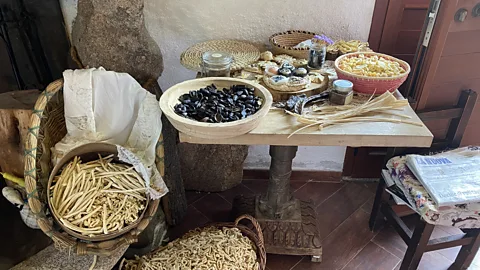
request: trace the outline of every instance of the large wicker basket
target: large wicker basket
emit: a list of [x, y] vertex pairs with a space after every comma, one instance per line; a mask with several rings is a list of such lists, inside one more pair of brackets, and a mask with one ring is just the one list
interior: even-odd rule
[[[241, 215], [233, 222], [228, 222], [214, 223], [208, 224], [201, 227], [204, 228], [213, 226], [219, 229], [224, 227], [231, 228], [237, 228], [241, 231], [243, 235], [247, 237], [255, 244], [256, 248], [257, 258], [259, 265], [259, 270], [265, 270], [266, 266], [266, 252], [262, 230], [259, 224], [256, 219], [249, 215]], [[246, 226], [238, 223], [245, 219], [248, 220], [253, 224], [253, 230]], [[134, 263], [138, 265], [136, 269], [142, 269], [143, 260], [141, 259], [137, 262]], [[125, 270], [124, 265], [125, 259], [123, 259], [119, 266], [119, 270]], [[167, 247], [165, 246], [150, 253], [153, 254], [157, 252], [160, 252]]]
[[312, 32], [307, 31], [295, 30], [291, 30], [285, 32], [277, 33], [271, 36], [269, 39], [274, 54], [287, 54], [292, 56], [296, 58], [304, 59], [308, 59], [309, 48], [295, 48], [293, 47], [302, 42], [313, 38], [316, 34]]
[[[36, 216], [38, 225], [46, 235], [52, 238], [58, 248], [81, 255], [86, 254], [109, 256], [118, 249], [136, 242], [140, 233], [147, 227], [151, 218], [155, 214], [159, 204], [159, 200], [151, 200], [138, 226], [122, 236], [106, 241], [96, 242], [83, 241], [68, 234], [55, 223], [48, 212], [46, 190], [48, 179], [53, 167], [51, 163], [51, 154], [50, 149], [67, 134], [64, 113], [64, 106], [62, 90], [63, 86], [63, 80], [57, 80], [49, 85], [37, 100], [30, 121], [25, 150], [25, 178], [28, 201], [30, 208]], [[156, 150], [156, 167], [164, 177], [164, 159], [163, 136], [160, 137]]]

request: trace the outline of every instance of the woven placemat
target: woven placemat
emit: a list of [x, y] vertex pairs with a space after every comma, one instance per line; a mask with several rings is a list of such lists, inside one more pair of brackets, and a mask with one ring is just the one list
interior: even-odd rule
[[182, 53], [180, 60], [182, 65], [188, 69], [196, 71], [201, 71], [202, 54], [208, 51], [218, 51], [230, 53], [234, 59], [231, 67], [231, 71], [237, 71], [258, 60], [260, 56], [260, 51], [256, 46], [246, 41], [232, 40], [213, 40], [195, 44]]

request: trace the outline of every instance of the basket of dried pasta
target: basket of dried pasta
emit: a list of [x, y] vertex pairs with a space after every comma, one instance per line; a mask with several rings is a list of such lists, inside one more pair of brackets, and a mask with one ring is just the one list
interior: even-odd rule
[[[165, 246], [147, 255], [131, 260], [123, 259], [120, 264], [119, 270], [154, 270], [187, 269], [230, 270], [264, 270], [266, 263], [266, 253], [264, 244], [262, 231], [257, 221], [252, 217], [248, 215], [242, 215], [236, 219], [234, 223], [214, 223], [201, 228], [196, 229], [187, 233], [182, 237], [171, 242]], [[245, 219], [249, 220], [253, 225], [253, 230], [246, 226], [238, 223]]]
[[[88, 173], [82, 173], [86, 166], [94, 167], [103, 170], [103, 166], [114, 167], [113, 171], [124, 171], [129, 169], [127, 165], [116, 162], [115, 158], [108, 156], [115, 153], [108, 149], [95, 148], [93, 152], [93, 159], [88, 159], [80, 154], [73, 167], [74, 158], [68, 160], [59, 175], [65, 171], [72, 170], [71, 178], [65, 178], [65, 187], [61, 182], [58, 186], [58, 179], [51, 179], [49, 187], [49, 176], [56, 177], [57, 173], [53, 171], [54, 167], [51, 161], [53, 153], [51, 150], [67, 133], [64, 110], [63, 89], [63, 80], [57, 80], [49, 85], [37, 100], [30, 120], [25, 149], [25, 181], [28, 200], [29, 205], [41, 230], [54, 241], [56, 247], [69, 253], [81, 255], [86, 254], [108, 256], [122, 248], [138, 241], [138, 235], [147, 227], [159, 204], [159, 200], [145, 199], [140, 182], [125, 183], [121, 185], [131, 185], [130, 190], [138, 189], [140, 196], [132, 195], [127, 197], [138, 197], [140, 202], [127, 198], [123, 193], [114, 193], [102, 202], [93, 200], [87, 197], [94, 193], [111, 194], [100, 190], [119, 189], [112, 185], [107, 188], [108, 183], [97, 181], [99, 186], [86, 182], [94, 180], [91, 176], [89, 181], [84, 181], [83, 177], [87, 178]], [[156, 166], [161, 175], [164, 176], [164, 158], [163, 138], [161, 135], [156, 150]], [[130, 213], [136, 212], [127, 218], [128, 212], [123, 211], [123, 217], [118, 217], [111, 209], [122, 206], [123, 200], [131, 205]], [[58, 192], [60, 188], [62, 192], [55, 195], [54, 203], [58, 208], [47, 207], [49, 199], [53, 199], [48, 193], [55, 193], [55, 186]], [[90, 212], [97, 210], [95, 218], [85, 222], [89, 218], [86, 211], [90, 205]], [[96, 231], [92, 232], [85, 228], [77, 232], [71, 228], [90, 226]], [[74, 182], [81, 179], [75, 176], [81, 176], [83, 186], [73, 186]], [[66, 209], [75, 210], [74, 207], [82, 210], [78, 213], [67, 213]], [[97, 154], [101, 154], [101, 160], [89, 163], [99, 158]], [[120, 220], [130, 220], [120, 225]], [[76, 227], [67, 228], [73, 222]], [[59, 215], [51, 211], [63, 212]], [[104, 236], [99, 238], [92, 238], [91, 236]], [[67, 223], [62, 223], [60, 218], [64, 219]], [[87, 208], [83, 207], [88, 203]], [[70, 181], [70, 186], [66, 189]]]
[[117, 146], [106, 143], [88, 143], [80, 146], [68, 152], [57, 164], [53, 169], [49, 179], [47, 193], [48, 204], [55, 219], [60, 227], [71, 235], [83, 240], [92, 241], [103, 241], [111, 239], [126, 233], [135, 227], [141, 219], [148, 205], [148, 195], [146, 191], [146, 183], [133, 165], [121, 161], [117, 152]]
[[357, 92], [369, 94], [382, 94], [388, 91], [395, 91], [407, 78], [410, 71], [410, 67], [408, 63], [389, 55], [373, 52], [357, 52], [343, 55], [335, 60], [335, 68], [338, 78], [352, 81], [354, 90]]

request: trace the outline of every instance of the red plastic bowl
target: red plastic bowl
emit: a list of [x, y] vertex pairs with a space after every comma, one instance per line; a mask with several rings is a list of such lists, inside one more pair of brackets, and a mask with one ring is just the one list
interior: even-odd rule
[[[338, 79], [350, 80], [353, 84], [354, 91], [361, 93], [372, 94], [382, 94], [388, 91], [395, 91], [407, 78], [410, 71], [410, 67], [408, 63], [404, 61], [388, 55], [374, 52], [356, 52], [343, 55], [337, 58], [335, 62], [335, 69], [337, 73]], [[376, 55], [392, 61], [398, 62], [406, 71], [406, 72], [400, 75], [392, 77], [370, 77], [353, 74], [342, 70], [339, 67], [339, 63], [345, 59], [345, 58], [354, 57], [363, 53], [366, 56], [372, 56]]]

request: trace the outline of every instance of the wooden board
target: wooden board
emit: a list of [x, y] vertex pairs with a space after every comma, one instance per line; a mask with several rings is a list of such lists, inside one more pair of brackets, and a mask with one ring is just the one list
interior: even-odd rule
[[[422, 123], [422, 126], [417, 126], [406, 124], [401, 124], [382, 122], [356, 123], [347, 123], [330, 127], [320, 131], [314, 128], [307, 129], [288, 138], [289, 135], [301, 126], [293, 116], [287, 115], [282, 110], [271, 110], [262, 120], [258, 127], [246, 134], [231, 138], [223, 139], [208, 139], [192, 137], [183, 133], [179, 133], [181, 142], [207, 144], [234, 144], [257, 145], [291, 145], [314, 146], [357, 146], [400, 147], [430, 147], [433, 137], [433, 135], [421, 121], [410, 106], [405, 106], [402, 111], [394, 111], [397, 113], [405, 114], [412, 117], [411, 121]], [[400, 99], [404, 99], [398, 91], [394, 94]]]
[[25, 91], [16, 91], [4, 93], [0, 95], [0, 170], [3, 172], [7, 172], [23, 178], [24, 168], [24, 147], [26, 135], [27, 134], [33, 107], [40, 93], [38, 90], [27, 90]]
[[273, 99], [274, 102], [288, 100], [290, 96], [299, 95], [304, 94], [308, 96], [319, 94], [324, 91], [327, 90], [329, 83], [329, 79], [327, 75], [324, 75], [324, 79], [322, 83], [321, 84], [315, 83], [311, 83], [310, 86], [302, 90], [293, 92], [279, 91], [274, 90], [268, 87], [262, 82], [261, 84], [268, 90], [269, 90], [272, 95]]

